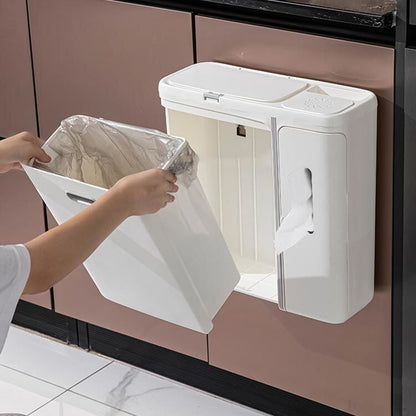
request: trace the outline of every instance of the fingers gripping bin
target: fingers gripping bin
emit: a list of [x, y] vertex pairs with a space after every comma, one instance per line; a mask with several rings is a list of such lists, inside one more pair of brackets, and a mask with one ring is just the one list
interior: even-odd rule
[[127, 218], [84, 263], [86, 268], [103, 296], [113, 301], [161, 319], [205, 333], [212, 329], [212, 320], [239, 280], [239, 275], [196, 176], [197, 158], [185, 140], [154, 131], [84, 116], [73, 116], [63, 121], [58, 129], [44, 145], [45, 151], [52, 157], [52, 161], [46, 165], [38, 163], [24, 165], [25, 170], [55, 218], [59, 224], [74, 216], [105, 193], [118, 179], [129, 174], [157, 167], [169, 168], [177, 173], [179, 188], [175, 202], [155, 214]]
[[263, 72], [215, 63], [199, 63], [170, 75], [160, 81], [159, 92], [166, 113], [168, 133], [186, 138], [200, 158], [198, 175], [217, 221], [240, 272], [239, 291], [278, 303], [280, 309], [330, 323], [342, 323], [368, 304], [373, 297], [374, 285], [375, 182], [376, 178], [376, 119], [377, 101], [373, 93], [361, 89]]

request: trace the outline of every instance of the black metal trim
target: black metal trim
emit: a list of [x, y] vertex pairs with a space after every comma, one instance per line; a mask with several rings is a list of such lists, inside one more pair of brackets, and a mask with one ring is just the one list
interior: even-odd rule
[[198, 62], [197, 56], [197, 52], [196, 33], [196, 26], [195, 19], [196, 17], [194, 13], [192, 13], [191, 18], [192, 35], [192, 39], [193, 57], [193, 62], [194, 64]]
[[416, 335], [416, 258], [415, 254], [416, 242], [416, 169], [415, 165], [416, 151], [416, 28], [409, 24], [409, 7], [416, 8], [416, 0], [398, 0], [397, 25], [395, 55], [395, 110], [393, 213], [393, 264], [392, 309], [392, 416], [399, 416], [414, 415], [416, 406], [416, 362], [415, 357]]
[[14, 317], [13, 323], [42, 333], [125, 362], [202, 390], [267, 413], [277, 416], [351, 416], [350, 414], [241, 376], [213, 366], [204, 361], [158, 346], [74, 319], [24, 301], [20, 301]]
[[86, 323], [82, 321], [77, 320], [77, 328], [78, 342], [78, 346], [79, 346], [84, 349], [89, 350], [91, 349], [90, 345], [89, 334], [89, 325]]
[[24, 301], [20, 300], [17, 306], [12, 322], [17, 325], [37, 331], [68, 343], [78, 345], [77, 322], [75, 319], [59, 314], [49, 309]]
[[238, 2], [234, 0], [205, 0], [204, 3], [214, 6], [221, 4], [227, 4], [236, 7], [267, 11], [268, 12], [276, 12], [290, 16], [294, 16], [311, 19], [341, 23], [351, 24], [355, 26], [366, 26], [375, 28], [392, 27], [394, 23], [394, 11], [391, 10], [383, 14], [367, 13], [361, 11], [345, 10], [309, 4], [303, 4], [295, 1], [279, 0], [245, 0]]
[[37, 132], [37, 136], [40, 137], [40, 129], [39, 120], [38, 105], [36, 85], [35, 79], [35, 75], [33, 57], [33, 52], [32, 39], [30, 21], [30, 17], [28, 0], [26, 0], [27, 25], [29, 41], [30, 60], [31, 64], [31, 71], [33, 88], [34, 98], [35, 113], [36, 119]]
[[[234, 1], [229, 1], [230, 5], [214, 0], [192, 0], [185, 2], [177, 0], [118, 0], [126, 3], [146, 5], [187, 12], [203, 16], [282, 29], [287, 29], [304, 33], [328, 36], [343, 39], [390, 46], [394, 46], [394, 12], [388, 13], [383, 16], [372, 15], [340, 10], [315, 7], [309, 5], [292, 3], [281, 0], [274, 1], [256, 0], [245, 1], [238, 4]], [[245, 6], [240, 5], [245, 2]]]
[[393, 243], [392, 298], [392, 337], [391, 341], [392, 355], [391, 376], [392, 412], [392, 416], [402, 416], [402, 326], [403, 268], [403, 181], [404, 145], [403, 141], [404, 131], [404, 112], [403, 108], [404, 80], [404, 48], [399, 44], [396, 45], [395, 66], [395, 98], [394, 121], [394, 140], [393, 185]]
[[394, 259], [393, 284], [393, 354], [392, 358], [393, 406], [394, 416], [414, 415], [416, 407], [416, 362], [415, 357], [416, 335], [416, 258], [415, 254], [416, 242], [416, 174], [415, 170], [416, 148], [416, 75], [414, 69], [416, 65], [416, 48], [408, 48], [404, 42], [397, 51], [398, 58], [397, 79], [404, 75], [404, 79], [398, 79], [396, 108], [397, 112], [397, 134], [395, 138], [395, 149], [397, 149], [396, 166], [398, 170], [395, 182], [396, 190], [395, 197]]

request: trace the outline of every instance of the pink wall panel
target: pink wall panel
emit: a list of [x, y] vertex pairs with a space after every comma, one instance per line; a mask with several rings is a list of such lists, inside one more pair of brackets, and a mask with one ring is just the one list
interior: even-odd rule
[[99, 0], [29, 0], [30, 16], [41, 135], [47, 137], [56, 128], [62, 119], [74, 114], [85, 114], [157, 129], [165, 130], [165, 119], [158, 95], [158, 82], [164, 76], [193, 62], [191, 18], [190, 14], [124, 3], [110, 2]]
[[30, 58], [30, 48], [27, 21], [26, 0], [1, 0], [0, 5], [0, 95], [0, 136], [7, 136], [23, 130], [36, 131], [36, 117]]
[[[62, 119], [73, 114], [86, 114], [158, 129], [165, 129], [164, 111], [158, 96], [158, 82], [165, 75], [193, 62], [191, 18], [190, 14], [129, 4], [96, 0], [30, 0], [29, 4], [41, 135], [46, 137], [57, 127]], [[88, 322], [205, 360], [207, 356], [206, 336], [162, 321], [118, 305], [103, 298], [82, 266], [54, 288], [56, 311]]]
[[[0, 6], [0, 135], [8, 136], [23, 130], [28, 130], [36, 133], [36, 117], [31, 68], [29, 39], [27, 21], [26, 4], [25, 0], [1, 0]], [[24, 173], [15, 171], [0, 175], [0, 244], [17, 243], [26, 242], [44, 231], [43, 210], [41, 200]], [[22, 299], [50, 308], [50, 296], [48, 292], [38, 295], [24, 296]]]
[[216, 317], [213, 330], [208, 336], [210, 362], [214, 365], [354, 414], [364, 416], [390, 416], [390, 360], [392, 220], [393, 88], [394, 54], [393, 49], [212, 19], [196, 17], [197, 53], [198, 61], [217, 61], [291, 75], [356, 86], [372, 90], [377, 94], [379, 103], [378, 118], [378, 151], [375, 297], [369, 306], [343, 325], [330, 325], [279, 311], [275, 304], [237, 293], [233, 294]]

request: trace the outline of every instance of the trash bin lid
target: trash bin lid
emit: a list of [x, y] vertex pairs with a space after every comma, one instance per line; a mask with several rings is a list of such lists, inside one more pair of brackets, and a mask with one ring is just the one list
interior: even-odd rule
[[206, 92], [211, 92], [234, 98], [262, 102], [278, 102], [286, 99], [306, 88], [309, 84], [301, 80], [296, 80], [286, 76], [254, 70], [223, 64], [210, 62], [206, 62], [190, 66], [181, 71], [177, 72], [166, 78], [166, 83], [172, 86], [181, 87], [185, 89], [194, 89]]

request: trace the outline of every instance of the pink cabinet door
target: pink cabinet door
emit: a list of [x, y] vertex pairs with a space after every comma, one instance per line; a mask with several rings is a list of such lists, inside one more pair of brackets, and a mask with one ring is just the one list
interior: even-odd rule
[[369, 416], [390, 416], [390, 326], [392, 214], [393, 76], [394, 62], [393, 49], [223, 21], [200, 17], [196, 17], [197, 53], [198, 61], [217, 61], [247, 67], [360, 87], [374, 91], [378, 97], [378, 153], [375, 297], [371, 304], [343, 325], [330, 325], [279, 311], [276, 304], [238, 293], [232, 295], [214, 320], [214, 329], [209, 335], [209, 360], [211, 364], [356, 415]]
[[[2, 58], [0, 68], [0, 135], [7, 136], [25, 130], [29, 130], [36, 134], [36, 116], [31, 67], [29, 38], [27, 21], [26, 0], [2, 0], [0, 4], [0, 49]], [[0, 244], [19, 243], [26, 242], [44, 231], [43, 207], [42, 202], [29, 180], [23, 172], [14, 171], [0, 175]], [[23, 296], [24, 300], [50, 308], [50, 296], [47, 292], [39, 295]]]
[[[165, 75], [193, 63], [192, 40], [192, 27], [190, 14], [142, 6], [97, 0], [30, 0], [29, 5], [41, 136], [48, 137], [56, 128], [62, 119], [74, 114], [84, 114], [164, 130], [165, 126], [164, 112], [158, 96], [158, 82]], [[56, 311], [97, 325], [205, 360], [207, 356], [205, 336], [134, 311], [111, 302], [102, 297], [82, 266], [54, 288]]]
[[158, 82], [163, 76], [193, 63], [191, 14], [125, 3], [97, 0], [29, 0], [29, 9], [41, 136], [48, 137], [61, 120], [71, 115], [82, 114], [158, 129], [165, 129], [165, 118], [158, 94]]

